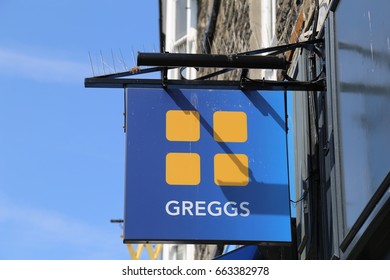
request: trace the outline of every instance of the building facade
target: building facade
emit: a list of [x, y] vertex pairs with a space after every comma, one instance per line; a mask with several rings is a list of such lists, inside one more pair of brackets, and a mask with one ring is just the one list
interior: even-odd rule
[[[161, 52], [183, 53], [233, 54], [254, 50], [312, 40], [317, 40], [306, 47], [282, 53], [291, 64], [286, 74], [272, 70], [250, 70], [249, 77], [256, 79], [277, 80], [281, 82], [287, 78], [302, 81], [315, 81], [324, 85], [324, 91], [290, 91], [293, 124], [290, 128], [294, 135], [294, 171], [290, 179], [295, 187], [295, 199], [291, 206], [297, 211], [292, 230], [296, 241], [289, 247], [273, 247], [259, 244], [265, 258], [280, 259], [390, 259], [390, 135], [390, 110], [386, 109], [390, 101], [390, 85], [387, 78], [390, 70], [390, 21], [385, 12], [390, 5], [386, 0], [365, 1], [329, 0], [197, 0], [160, 0], [160, 18]], [[224, 252], [224, 244], [214, 245], [164, 245], [164, 259], [210, 259]], [[215, 71], [216, 69], [204, 68], [198, 70], [192, 69], [168, 71], [169, 79], [192, 79]], [[232, 71], [214, 78], [224, 80], [239, 80], [240, 71]]]

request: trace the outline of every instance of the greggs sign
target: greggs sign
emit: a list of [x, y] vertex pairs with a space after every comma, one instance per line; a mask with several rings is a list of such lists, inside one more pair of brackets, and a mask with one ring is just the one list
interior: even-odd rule
[[253, 91], [204, 89], [126, 88], [126, 183], [124, 240], [129, 243], [140, 241], [211, 242], [223, 241], [228, 243], [269, 242], [291, 242], [289, 195], [287, 172], [285, 109], [283, 93]]

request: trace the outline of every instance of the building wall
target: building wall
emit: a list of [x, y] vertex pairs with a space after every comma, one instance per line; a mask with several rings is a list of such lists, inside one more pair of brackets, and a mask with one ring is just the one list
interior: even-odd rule
[[[197, 52], [209, 52], [213, 54], [232, 54], [279, 45], [293, 43], [313, 38], [322, 27], [323, 20], [319, 20], [319, 8], [322, 7], [321, 13], [327, 13], [329, 1], [304, 0], [306, 1], [292, 0], [258, 1], [221, 1], [218, 11], [213, 10], [214, 1], [208, 0], [199, 0]], [[316, 153], [313, 146], [317, 145], [316, 133], [310, 135], [306, 132], [316, 128], [312, 126], [314, 122], [309, 116], [309, 109], [314, 103], [308, 99], [306, 94], [302, 93], [296, 95], [294, 102], [297, 113], [295, 120], [296, 135], [295, 142], [302, 145], [296, 145], [297, 170], [299, 170], [295, 183], [297, 187], [296, 197], [300, 198], [308, 185], [314, 186], [308, 179], [312, 174], [310, 168], [311, 160], [307, 158]], [[316, 216], [312, 214], [308, 215], [309, 204], [317, 198], [311, 194], [311, 198], [296, 204], [298, 216], [297, 221], [297, 233], [298, 242], [297, 246], [301, 246], [300, 258], [320, 258], [316, 253], [319, 249], [314, 245], [321, 241], [313, 237], [318, 234], [311, 229], [311, 222]], [[311, 63], [305, 58], [311, 54], [305, 52], [285, 52], [285, 58], [292, 62], [289, 75], [304, 80], [310, 80], [311, 73], [306, 72], [306, 67]], [[253, 78], [277, 79], [274, 71], [255, 71], [251, 70], [249, 75]], [[242, 71], [238, 70], [216, 77], [222, 80], [235, 80], [239, 78]], [[213, 32], [212, 41], [208, 38], [213, 12], [218, 14]], [[215, 71], [218, 69], [200, 69], [198, 77]], [[208, 245], [197, 246], [197, 252], [207, 252]], [[200, 253], [198, 257], [203, 258], [210, 255]], [[311, 145], [314, 140], [315, 144]]]
[[[388, 223], [390, 219], [388, 184], [390, 180], [388, 158], [380, 155], [387, 152], [387, 146], [382, 144], [389, 141], [389, 134], [383, 130], [385, 120], [390, 120], [390, 115], [382, 110], [381, 104], [386, 104], [388, 89], [383, 75], [388, 71], [380, 58], [386, 51], [386, 41], [389, 37], [388, 18], [383, 11], [388, 2], [381, 0], [375, 2], [338, 0], [340, 1], [279, 1], [280, 9], [277, 15], [277, 32], [279, 42], [291, 43], [321, 37], [325, 42], [316, 46], [323, 52], [321, 57], [307, 49], [287, 56], [291, 61], [289, 75], [299, 80], [311, 80], [321, 73], [326, 80], [326, 92], [294, 92], [295, 172], [298, 257], [302, 259], [372, 259], [388, 258], [390, 250]], [[375, 157], [376, 167], [369, 163]]]
[[215, 25], [214, 40], [210, 41], [205, 38], [211, 15], [213, 6], [213, 0], [199, 0], [198, 22], [197, 26], [198, 34], [198, 42], [197, 46], [198, 52], [205, 52], [207, 45], [211, 46], [211, 53], [216, 54], [227, 54], [241, 52], [249, 49], [249, 40], [252, 32], [250, 27], [249, 18], [249, 1], [221, 1], [217, 12], [218, 14]]
[[316, 0], [278, 0], [277, 3], [276, 28], [276, 32], [279, 44], [295, 43], [300, 35], [304, 32], [310, 27], [315, 5]]
[[[316, 213], [314, 209], [313, 203], [318, 197], [309, 190], [319, 187], [317, 173], [312, 171], [316, 168], [311, 164], [315, 162], [317, 142], [318, 137], [316, 132], [315, 119], [312, 112], [309, 108], [313, 106], [314, 92], [293, 92], [293, 121], [294, 143], [295, 173], [292, 179], [296, 188], [295, 195], [297, 203], [294, 206], [296, 211], [297, 243], [298, 258], [303, 259], [315, 259], [319, 257], [316, 254], [318, 248], [316, 246], [319, 241], [316, 237], [317, 233], [313, 230], [312, 226], [316, 220]], [[279, 0], [277, 5], [276, 26], [277, 41], [281, 44], [288, 44], [315, 38], [315, 32], [313, 35], [313, 30], [317, 31], [317, 26], [315, 26], [316, 0], [305, 0], [301, 1], [291, 0]], [[299, 50], [294, 52], [287, 52], [284, 54], [287, 60], [291, 61], [288, 73], [290, 77], [304, 81], [311, 80], [311, 73], [308, 65], [312, 64], [309, 59], [310, 53], [304, 50]]]
[[[262, 48], [270, 46], [274, 37], [275, 10], [275, 0], [264, 0], [260, 1], [256, 0], [241, 1], [237, 0], [223, 0], [219, 1], [207, 0], [198, 0], [198, 7], [197, 38], [197, 53], [226, 54], [233, 54]], [[221, 247], [214, 245], [196, 245], [195, 259], [210, 259], [222, 253]], [[215, 77], [215, 79], [226, 80], [238, 80], [241, 74], [241, 70], [237, 70]], [[251, 71], [250, 76], [259, 78], [272, 75], [272, 71]], [[198, 77], [217, 71], [220, 69], [208, 68], [203, 68], [198, 71]], [[219, 5], [215, 5], [215, 2], [219, 2]]]
[[390, 7], [389, 1], [383, 0], [368, 1], [360, 0], [352, 2], [344, 0], [336, 1], [330, 12], [325, 39], [328, 45], [328, 51], [327, 68], [334, 70], [329, 73], [328, 92], [332, 97], [332, 106], [336, 109], [333, 113], [333, 122], [338, 159], [339, 165], [338, 183], [335, 188], [341, 195], [338, 210], [340, 214], [339, 234], [340, 248], [339, 254], [341, 258], [388, 259], [390, 255], [390, 232], [388, 224], [390, 219], [390, 172], [389, 147], [390, 135], [389, 130], [385, 129], [390, 121], [390, 112], [384, 108], [390, 101], [390, 87], [388, 82], [389, 70], [389, 51], [390, 22], [387, 11]]
[[[213, 11], [213, 0], [199, 0], [199, 12], [197, 30], [198, 30], [197, 45], [197, 53], [204, 53], [208, 52], [212, 54], [232, 54], [246, 51], [250, 49], [250, 39], [252, 31], [250, 27], [249, 12], [249, 1], [221, 1], [216, 10]], [[216, 18], [215, 27], [214, 31], [209, 29], [211, 19], [210, 16], [213, 12], [218, 14]], [[235, 71], [217, 78], [221, 79], [234, 79], [238, 76], [238, 72]], [[216, 69], [208, 68], [203, 68], [198, 74], [199, 77], [216, 71]], [[206, 35], [211, 33], [213, 38], [208, 38]]]
[[[231, 54], [318, 38], [324, 39], [324, 43], [315, 45], [323, 55], [316, 54], [311, 50], [303, 50], [283, 53], [291, 63], [288, 72], [289, 76], [302, 81], [310, 81], [317, 77], [326, 81], [326, 90], [322, 92], [293, 92], [295, 159], [295, 174], [294, 179], [296, 190], [296, 228], [298, 259], [362, 258], [388, 256], [390, 251], [390, 231], [384, 225], [384, 221], [390, 221], [390, 199], [384, 200], [390, 196], [388, 190], [379, 203], [375, 203], [371, 211], [359, 227], [360, 230], [354, 234], [346, 247], [345, 241], [354, 222], [347, 224], [348, 204], [343, 201], [344, 188], [340, 128], [340, 90], [339, 85], [340, 69], [346, 73], [353, 71], [359, 72], [360, 67], [340, 67], [337, 60], [339, 48], [335, 25], [338, 3], [349, 4], [352, 11], [353, 2], [345, 0], [221, 0], [198, 0], [196, 49], [196, 53]], [[365, 35], [358, 30], [353, 30], [368, 46], [349, 47], [353, 55], [359, 54], [363, 65], [369, 63], [367, 58], [372, 58], [371, 81], [377, 78], [373, 73], [385, 65], [386, 57], [382, 52], [375, 51], [375, 44], [381, 44], [388, 47], [389, 34], [385, 34], [378, 39], [373, 37], [380, 28], [372, 30], [375, 23], [384, 22], [384, 26], [389, 26], [385, 15], [374, 17], [374, 9], [365, 6], [360, 21], [364, 21]], [[195, 259], [212, 259], [220, 249], [215, 245], [195, 245]], [[248, 74], [253, 78], [284, 79], [280, 74], [277, 78], [273, 71], [252, 71]], [[223, 80], [238, 80], [242, 71], [232, 71], [215, 78]], [[390, 174], [382, 182], [369, 187], [374, 190], [385, 189], [390, 179]], [[357, 109], [356, 114], [364, 125], [370, 125], [365, 120], [370, 119]], [[198, 77], [216, 71], [217, 69], [202, 68], [197, 73]], [[378, 124], [389, 118], [388, 111], [384, 110], [378, 116]], [[385, 0], [370, 2], [358, 0], [366, 5], [385, 4]], [[387, 133], [380, 133], [380, 126], [376, 137], [387, 140]], [[382, 85], [372, 89], [366, 88], [368, 95], [370, 90], [384, 90]], [[357, 97], [362, 96], [355, 87], [348, 85], [357, 92]], [[381, 148], [373, 147], [380, 157]], [[381, 166], [385, 174], [390, 168]], [[357, 161], [364, 162], [364, 157], [357, 157]], [[348, 45], [342, 44], [344, 53]], [[355, 219], [359, 221], [359, 215], [355, 215]], [[380, 245], [375, 244], [375, 240], [380, 241]]]
[[[315, 0], [302, 1], [284, 0], [264, 0], [260, 1], [254, 0], [242, 1], [234, 0], [220, 1], [219, 7], [215, 7], [215, 1], [211, 0], [198, 0], [197, 47], [197, 53], [225, 54], [232, 54], [284, 44], [297, 42], [300, 36], [311, 29], [313, 22], [313, 17], [315, 10]], [[211, 258], [217, 247], [210, 245], [196, 245], [196, 259], [207, 259]], [[269, 70], [250, 70], [249, 76], [252, 78], [276, 80], [277, 76], [275, 71]], [[236, 80], [240, 78], [241, 70], [235, 70], [217, 77], [214, 79], [227, 80]], [[214, 72], [219, 69], [207, 68], [199, 69], [198, 77]], [[286, 57], [290, 60], [293, 59], [292, 53], [285, 53]], [[217, 14], [215, 22], [212, 22], [214, 14]], [[277, 252], [277, 257], [282, 257], [282, 253]], [[303, 239], [306, 235], [299, 235], [299, 239]], [[294, 64], [298, 64], [298, 59], [296, 56]], [[298, 205], [298, 211], [301, 211], [301, 205]], [[308, 151], [305, 150], [300, 152], [306, 153]], [[268, 250], [268, 248], [264, 248], [263, 251]], [[209, 36], [211, 31], [213, 36]], [[303, 222], [301, 226], [306, 226]]]
[[[268, 47], [275, 44], [274, 38], [275, 32], [274, 28], [275, 24], [276, 4], [276, 0], [249, 0], [245, 1], [231, 0], [223, 1], [203, 0], [199, 0], [198, 3], [199, 8], [197, 30], [197, 53], [226, 54], [234, 54]], [[214, 79], [229, 80], [236, 80], [240, 75], [240, 71], [232, 71], [228, 73], [217, 77]], [[272, 71], [252, 71], [248, 74], [253, 78], [260, 78], [272, 76]], [[205, 68], [198, 72], [198, 76], [202, 76], [216, 71], [218, 69]], [[213, 14], [217, 14], [213, 23]], [[214, 4], [219, 1], [219, 5]]]

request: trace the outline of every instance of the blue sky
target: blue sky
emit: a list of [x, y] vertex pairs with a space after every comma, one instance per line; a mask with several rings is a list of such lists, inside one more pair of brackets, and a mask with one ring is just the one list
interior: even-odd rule
[[119, 236], [122, 232], [119, 226], [108, 221], [114, 218], [123, 218], [124, 169], [123, 92], [119, 89], [84, 89], [84, 78], [93, 76], [90, 61], [91, 55], [95, 73], [111, 72], [107, 65], [103, 69], [101, 60], [122, 72], [125, 67], [134, 66], [133, 51], [159, 51], [158, 0], [129, 1], [123, 0], [102, 1], [82, 0], [57, 1], [41, 0], [28, 1], [14, 0], [1, 0], [0, 6], [0, 90], [0, 259], [128, 259], [129, 255]]

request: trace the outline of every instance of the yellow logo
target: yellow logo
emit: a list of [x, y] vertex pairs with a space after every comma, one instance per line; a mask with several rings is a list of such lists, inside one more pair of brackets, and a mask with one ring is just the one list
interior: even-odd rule
[[194, 111], [189, 111], [171, 110], [166, 113], [166, 136], [167, 140], [172, 141], [183, 141], [194, 142], [200, 140], [200, 117], [198, 112]]
[[[185, 153], [173, 152], [166, 155], [166, 182], [170, 185], [185, 185], [190, 186], [199, 185], [201, 181], [201, 158], [199, 154], [195, 153]], [[248, 168], [249, 165], [248, 158], [245, 154], [227, 154], [219, 153], [214, 156], [214, 181], [217, 186], [245, 186], [249, 183]], [[200, 140], [200, 117], [199, 112], [195, 111], [170, 110], [166, 114], [166, 137], [168, 141], [189, 142], [196, 142]], [[213, 118], [213, 137], [216, 142], [232, 142], [243, 143], [247, 141], [248, 136], [247, 131], [247, 114], [242, 112], [219, 111], [214, 113]]]

